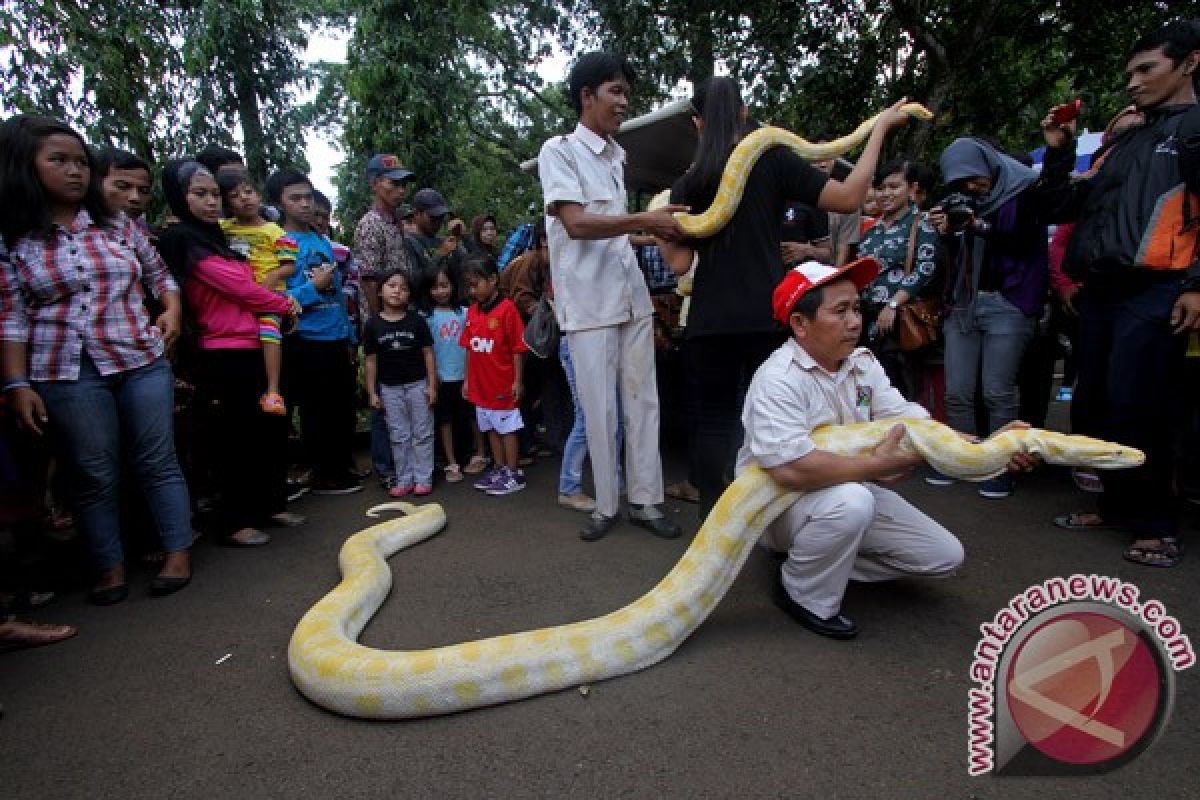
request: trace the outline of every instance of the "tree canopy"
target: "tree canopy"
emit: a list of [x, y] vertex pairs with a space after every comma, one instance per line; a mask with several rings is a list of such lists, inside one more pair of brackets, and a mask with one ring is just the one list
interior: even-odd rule
[[[437, 4], [415, 0], [69, 0], [28, 0], [0, 6], [0, 101], [8, 111], [38, 111], [63, 117], [98, 144], [120, 145], [156, 162], [213, 142], [240, 148], [257, 177], [284, 163], [304, 167], [304, 137], [315, 134], [334, 140], [347, 154], [336, 175], [341, 219], [350, 225], [368, 204], [364, 165], [372, 152], [395, 152], [417, 175], [418, 184], [435, 186], [464, 214], [495, 212], [504, 228], [533, 215], [539, 206], [537, 184], [517, 168], [550, 136], [573, 124], [561, 75], [546, 81], [538, 71], [559, 50], [574, 54], [603, 46], [627, 54], [640, 75], [634, 111], [646, 111], [715, 73], [738, 77], [756, 117], [809, 135], [846, 133], [872, 112], [903, 96], [923, 102], [939, 115], [933, 125], [911, 126], [892, 146], [894, 153], [932, 161], [949, 138], [966, 133], [986, 135], [1015, 150], [1036, 146], [1037, 122], [1049, 105], [1079, 96], [1085, 101], [1083, 123], [1096, 130], [1124, 104], [1122, 69], [1134, 38], [1175, 16], [1200, 17], [1200, 1], [1050, 0], [1010, 3], [999, 0], [686, 0], [661, 0], [653, 4], [621, 0], [445, 0]], [[308, 35], [322, 27], [342, 31], [349, 41], [346, 63], [313, 65], [303, 61]]]

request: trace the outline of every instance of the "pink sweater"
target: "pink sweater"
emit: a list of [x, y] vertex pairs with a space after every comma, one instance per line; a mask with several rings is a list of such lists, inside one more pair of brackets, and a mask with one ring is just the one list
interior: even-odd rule
[[247, 263], [210, 254], [195, 265], [184, 286], [184, 291], [190, 312], [200, 328], [200, 348], [205, 349], [256, 349], [260, 348], [259, 329], [256, 317], [262, 314], [284, 314], [291, 308], [287, 297], [264, 288], [254, 281], [251, 269]]

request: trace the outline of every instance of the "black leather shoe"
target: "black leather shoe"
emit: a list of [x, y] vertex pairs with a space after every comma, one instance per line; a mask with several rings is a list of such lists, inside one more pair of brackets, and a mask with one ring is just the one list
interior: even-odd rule
[[128, 596], [129, 590], [127, 584], [123, 583], [117, 585], [99, 589], [94, 589], [89, 592], [87, 598], [89, 602], [95, 605], [102, 606], [112, 605], [124, 601]]
[[160, 597], [169, 595], [179, 591], [184, 588], [190, 583], [191, 575], [185, 576], [168, 576], [158, 575], [152, 581], [150, 587], [150, 595]]
[[592, 514], [587, 523], [579, 532], [580, 538], [585, 541], [596, 541], [604, 537], [617, 523], [619, 518], [615, 516], [609, 517], [597, 514]]
[[787, 613], [796, 621], [814, 633], [838, 640], [846, 640], [854, 638], [858, 633], [857, 625], [853, 620], [839, 613], [824, 619], [809, 611], [794, 601], [787, 592], [782, 583], [777, 581], [774, 594], [775, 604]]
[[630, 515], [630, 522], [649, 531], [655, 535], [664, 538], [670, 539], [677, 538], [682, 534], [682, 527], [677, 523], [664, 517], [650, 518], [641, 518]]

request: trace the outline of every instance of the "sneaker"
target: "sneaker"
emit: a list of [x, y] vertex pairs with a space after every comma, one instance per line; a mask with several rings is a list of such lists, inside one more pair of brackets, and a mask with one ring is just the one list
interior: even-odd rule
[[558, 494], [558, 503], [561, 507], [584, 513], [590, 513], [594, 511], [596, 507], [595, 500], [584, 493], [581, 492], [572, 494]]
[[433, 492], [432, 486], [419, 484], [413, 488], [413, 494], [416, 496], [427, 496]]
[[498, 467], [497, 469], [486, 472], [477, 480], [473, 484], [473, 488], [482, 491], [486, 491], [491, 488], [494, 483], [499, 479], [502, 470]]
[[928, 473], [925, 477], [925, 482], [930, 485], [937, 486], [946, 486], [953, 485], [957, 480], [931, 467]]
[[1060, 388], [1056, 396], [1056, 401], [1061, 402], [1071, 402], [1073, 395], [1073, 391], [1071, 387], [1065, 386]]
[[486, 490], [487, 494], [493, 496], [501, 496], [516, 493], [526, 488], [526, 483], [522, 475], [517, 471], [502, 467], [497, 471], [498, 477], [493, 486]]
[[1005, 473], [982, 483], [979, 487], [978, 492], [980, 496], [990, 499], [1003, 499], [1008, 497], [1013, 493], [1015, 486], [1015, 480], [1011, 474]]
[[390, 497], [397, 498], [405, 497], [413, 493], [413, 487], [411, 486], [394, 485], [389, 489], [388, 494]]
[[363, 490], [361, 483], [349, 475], [340, 478], [319, 480], [314, 482], [311, 487], [312, 493], [318, 495], [342, 495], [355, 493]]

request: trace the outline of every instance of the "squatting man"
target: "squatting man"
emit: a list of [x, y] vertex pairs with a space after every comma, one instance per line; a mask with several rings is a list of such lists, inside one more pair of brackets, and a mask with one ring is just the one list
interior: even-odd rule
[[[806, 628], [837, 640], [857, 636], [857, 624], [840, 610], [848, 581], [882, 581], [904, 576], [942, 576], [954, 571], [963, 561], [963, 546], [949, 531], [894, 492], [877, 484], [896, 482], [924, 462], [920, 455], [902, 450], [903, 427], [897, 424], [871, 454], [849, 457], [818, 449], [810, 436], [817, 427], [893, 418], [929, 418], [923, 406], [904, 400], [868, 348], [857, 347], [862, 328], [859, 294], [879, 273], [879, 261], [868, 256], [838, 269], [810, 261], [791, 270], [773, 293], [773, 316], [790, 331], [790, 337], [756, 372], [746, 396], [743, 414], [745, 439], [737, 460], [738, 473], [751, 465], [761, 466], [783, 488], [802, 493], [799, 499], [766, 529], [764, 545], [786, 555], [776, 587], [776, 603]], [[1038, 463], [1035, 457], [1018, 454], [1008, 463], [1009, 470], [1030, 470]], [[1017, 421], [1010, 426], [1029, 427]]]

